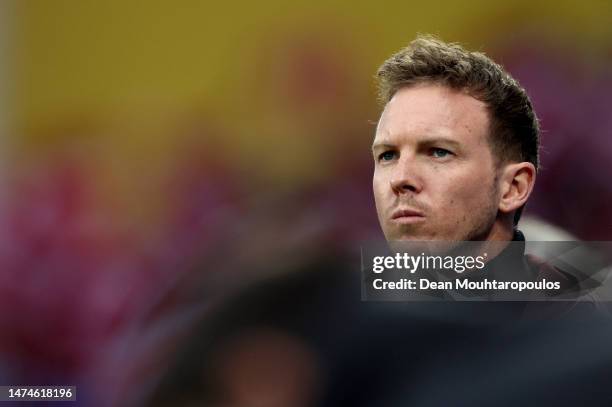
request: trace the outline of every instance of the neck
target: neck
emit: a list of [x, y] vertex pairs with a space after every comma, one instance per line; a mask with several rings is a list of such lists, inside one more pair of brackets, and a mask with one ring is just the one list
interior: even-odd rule
[[[502, 219], [498, 218], [494, 223], [489, 232], [481, 237], [482, 244], [480, 246], [480, 251], [487, 251], [489, 260], [494, 258], [506, 248], [508, 243], [513, 240], [514, 230], [512, 222], [507, 222]], [[503, 244], [492, 244], [488, 242], [508, 242]]]
[[510, 225], [503, 223], [497, 220], [492, 227], [489, 232], [482, 240], [489, 241], [511, 241], [513, 238], [514, 230], [511, 224]]

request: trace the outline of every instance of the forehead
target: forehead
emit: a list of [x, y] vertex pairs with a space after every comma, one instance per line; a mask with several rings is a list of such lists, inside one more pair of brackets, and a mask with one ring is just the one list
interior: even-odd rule
[[480, 143], [486, 140], [489, 129], [489, 121], [486, 105], [468, 94], [439, 85], [431, 84], [421, 84], [400, 89], [386, 105], [378, 124], [376, 134], [377, 141], [383, 141], [396, 142], [406, 136], [417, 137], [443, 136], [465, 143]]

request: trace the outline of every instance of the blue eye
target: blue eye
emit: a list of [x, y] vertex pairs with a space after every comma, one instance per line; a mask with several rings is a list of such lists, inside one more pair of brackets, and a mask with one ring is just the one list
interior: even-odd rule
[[379, 161], [390, 161], [394, 159], [396, 155], [396, 153], [392, 151], [386, 151], [382, 153], [378, 156]]
[[444, 158], [452, 154], [451, 152], [445, 149], [439, 148], [433, 148], [431, 151], [432, 156], [436, 157], [437, 158]]

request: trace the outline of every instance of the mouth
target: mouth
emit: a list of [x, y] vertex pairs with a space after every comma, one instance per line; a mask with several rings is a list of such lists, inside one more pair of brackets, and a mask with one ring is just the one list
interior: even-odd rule
[[421, 222], [426, 219], [425, 218], [424, 214], [420, 211], [408, 208], [409, 209], [400, 209], [393, 212], [391, 219], [392, 222], [400, 224], [411, 224]]

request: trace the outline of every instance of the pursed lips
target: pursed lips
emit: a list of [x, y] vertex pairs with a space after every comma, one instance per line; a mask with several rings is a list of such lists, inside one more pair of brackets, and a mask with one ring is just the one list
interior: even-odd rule
[[391, 219], [394, 222], [404, 224], [409, 223], [413, 223], [423, 221], [425, 218], [424, 214], [420, 211], [410, 208], [405, 208], [403, 209], [399, 209], [393, 212]]

